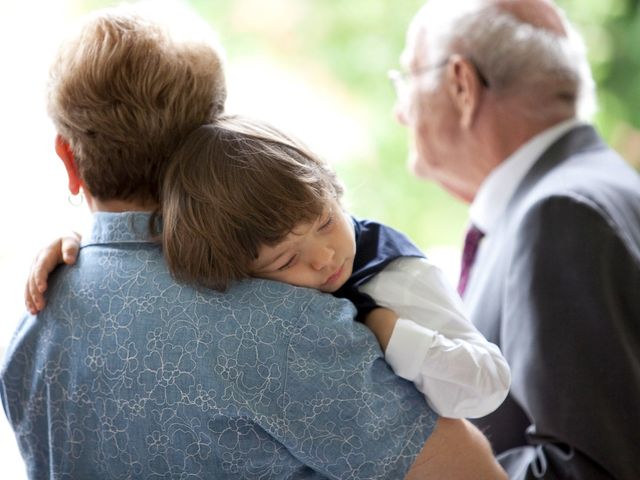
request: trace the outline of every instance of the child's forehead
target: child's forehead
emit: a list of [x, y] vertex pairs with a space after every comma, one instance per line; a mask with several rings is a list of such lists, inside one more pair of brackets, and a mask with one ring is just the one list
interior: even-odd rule
[[302, 222], [298, 224], [282, 239], [275, 243], [263, 244], [258, 247], [258, 256], [254, 264], [254, 268], [260, 270], [271, 264], [291, 249], [295, 249], [298, 244], [302, 242], [313, 229], [316, 222], [315, 220], [308, 222]]
[[294, 240], [298, 236], [304, 236], [324, 217], [332, 212], [336, 201], [328, 200], [323, 202], [321, 211], [318, 215], [311, 219], [305, 219], [298, 222], [294, 226], [284, 239], [281, 241], [285, 241], [288, 239]]
[[281, 243], [295, 241], [297, 237], [301, 237], [307, 234], [312, 230], [314, 226], [322, 216], [322, 214], [317, 217], [311, 220], [304, 220], [296, 224], [282, 241], [277, 243]]
[[276, 256], [280, 253], [294, 246], [305, 239], [306, 236], [313, 232], [319, 222], [321, 222], [323, 218], [333, 210], [332, 204], [327, 203], [323, 207], [322, 212], [316, 217], [310, 220], [303, 220], [298, 223], [280, 240], [274, 243], [264, 244], [259, 247], [259, 257], [266, 257]]
[[294, 243], [312, 231], [318, 223], [324, 219], [327, 215], [331, 215], [334, 210], [340, 206], [335, 199], [328, 199], [323, 202], [321, 212], [311, 219], [304, 219], [295, 224], [287, 234], [280, 240], [274, 243], [264, 244], [262, 249], [274, 250], [283, 245], [286, 244]]

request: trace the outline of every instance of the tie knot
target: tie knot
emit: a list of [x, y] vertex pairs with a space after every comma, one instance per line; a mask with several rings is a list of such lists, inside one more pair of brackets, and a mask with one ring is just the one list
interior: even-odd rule
[[459, 282], [458, 287], [458, 292], [461, 296], [465, 291], [471, 268], [474, 262], [480, 242], [484, 236], [484, 232], [472, 224], [466, 233], [464, 247], [462, 257], [462, 262]]
[[473, 225], [471, 225], [466, 233], [464, 247], [463, 256], [468, 256], [475, 257], [480, 241], [484, 237], [484, 233], [480, 229]]

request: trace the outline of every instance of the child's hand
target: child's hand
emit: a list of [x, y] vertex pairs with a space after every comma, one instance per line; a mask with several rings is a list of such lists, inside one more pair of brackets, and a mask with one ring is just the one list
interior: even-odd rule
[[59, 238], [39, 252], [32, 264], [25, 289], [25, 304], [27, 309], [31, 314], [35, 314], [44, 308], [45, 304], [44, 295], [43, 295], [47, 288], [47, 279], [50, 273], [55, 269], [57, 265], [62, 263], [71, 264], [75, 263], [80, 246], [81, 236], [77, 232], [73, 232], [69, 235]]
[[364, 323], [375, 335], [383, 351], [385, 351], [398, 318], [397, 314], [393, 311], [386, 308], [378, 307], [369, 312], [366, 316]]

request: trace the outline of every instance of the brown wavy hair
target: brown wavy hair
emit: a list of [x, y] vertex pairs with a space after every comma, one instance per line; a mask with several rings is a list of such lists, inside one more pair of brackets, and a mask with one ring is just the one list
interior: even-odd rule
[[192, 29], [195, 33], [189, 38], [176, 36], [172, 24], [155, 22], [131, 4], [99, 11], [84, 22], [78, 33], [62, 44], [51, 68], [48, 89], [48, 111], [58, 132], [71, 146], [80, 176], [93, 196], [102, 200], [137, 200], [158, 202], [162, 174], [170, 156], [185, 135], [201, 124], [209, 122], [222, 111], [226, 96], [222, 51], [215, 41], [213, 31], [202, 22]]
[[297, 141], [264, 122], [236, 116], [223, 116], [210, 124], [199, 127], [189, 135], [175, 153], [166, 172], [162, 193], [163, 249], [171, 273], [179, 281], [224, 291], [232, 281], [249, 277], [251, 264], [257, 258], [260, 245], [272, 245], [280, 241], [300, 222], [315, 220], [322, 212], [328, 198], [341, 198], [343, 190], [331, 168]]

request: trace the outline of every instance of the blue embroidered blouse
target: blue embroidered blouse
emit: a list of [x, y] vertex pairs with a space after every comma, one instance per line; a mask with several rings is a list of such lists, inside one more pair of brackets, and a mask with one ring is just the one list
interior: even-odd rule
[[324, 478], [375, 479], [402, 478], [434, 428], [437, 417], [410, 383], [395, 376], [385, 362], [375, 339], [363, 325], [353, 322], [354, 308], [349, 302], [311, 290], [263, 280], [242, 281], [223, 293], [196, 290], [172, 281], [158, 247], [147, 239], [148, 215], [137, 213], [97, 213], [92, 235], [85, 239], [76, 265], [60, 267], [50, 278], [47, 307], [36, 316], [25, 315], [14, 336], [0, 372], [0, 391], [4, 409], [16, 435], [30, 478], [91, 479], [213, 478], [218, 479]]

